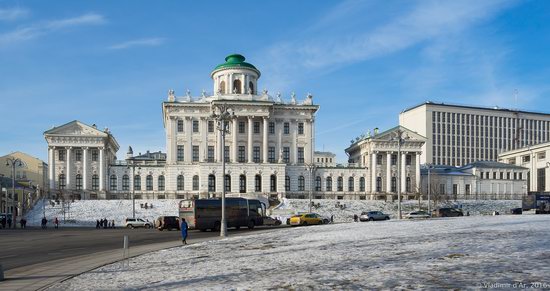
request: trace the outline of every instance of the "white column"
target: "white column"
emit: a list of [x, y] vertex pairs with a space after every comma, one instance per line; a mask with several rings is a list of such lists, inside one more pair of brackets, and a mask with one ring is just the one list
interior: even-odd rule
[[237, 155], [238, 147], [237, 142], [238, 124], [238, 120], [236, 119], [235, 118], [232, 122], [233, 126], [232, 135], [232, 152], [231, 150], [232, 156], [231, 161], [234, 163], [238, 162], [237, 161], [238, 153]]
[[242, 88], [241, 90], [242, 94], [246, 94], [247, 93], [246, 90], [247, 86], [246, 85], [246, 75], [244, 74], [242, 74]]
[[277, 135], [277, 142], [276, 153], [278, 156], [278, 163], [282, 163], [283, 162], [282, 153], [282, 138], [283, 122], [280, 120], [276, 120], [275, 127], [276, 125]]
[[416, 187], [416, 191], [421, 192], [420, 190], [421, 182], [420, 163], [421, 153], [419, 152], [418, 151], [415, 155], [415, 175]]
[[190, 117], [186, 117], [185, 120], [185, 132], [186, 138], [185, 155], [185, 160], [188, 164], [192, 162], [192, 121]]
[[72, 180], [71, 161], [71, 157], [72, 147], [67, 147], [66, 150], [66, 189], [72, 189]]
[[267, 163], [268, 161], [268, 123], [269, 121], [267, 117], [264, 117], [263, 120], [263, 147], [262, 151], [263, 159], [263, 163]]
[[309, 145], [309, 154], [307, 160], [309, 157], [309, 162], [307, 163], [314, 163], [313, 158], [315, 150], [315, 142], [314, 121], [315, 121], [313, 117], [309, 122], [309, 132], [307, 138], [311, 141]]
[[401, 155], [401, 175], [400, 179], [401, 187], [401, 193], [405, 193], [406, 187], [405, 189], [406, 181], [406, 153], [402, 152]]
[[88, 170], [88, 147], [84, 147], [86, 148], [83, 148], [83, 174], [82, 179], [83, 185], [82, 183], [83, 190], [87, 190]]
[[248, 150], [247, 148], [248, 156], [248, 163], [252, 163], [253, 161], [252, 156], [253, 148], [252, 150], [253, 144], [252, 139], [253, 125], [253, 121], [251, 116], [249, 116], [248, 119]]
[[291, 129], [290, 131], [292, 138], [292, 145], [290, 153], [291, 157], [291, 159], [290, 163], [292, 164], [296, 164], [297, 162], [297, 134], [296, 125], [297, 125], [295, 120], [291, 120], [290, 125]]
[[[200, 137], [201, 143], [200, 145], [202, 150], [200, 150], [199, 155], [199, 161], [203, 162], [207, 160], [208, 143], [207, 138], [208, 124], [207, 120], [204, 118], [200, 118], [199, 125]], [[215, 157], [216, 159], [216, 154]]]
[[392, 154], [391, 152], [387, 152], [387, 164], [386, 183], [386, 192], [391, 192], [391, 182], [392, 178], [391, 171], [391, 158]]
[[99, 151], [100, 166], [99, 169], [99, 189], [100, 191], [104, 191], [105, 190], [104, 179], [104, 148], [100, 148]]
[[56, 176], [55, 167], [55, 147], [49, 147], [49, 172], [49, 182], [50, 188], [51, 190], [55, 189], [55, 174]]
[[376, 153], [372, 153], [371, 156], [371, 191], [369, 192], [374, 193], [376, 192]]
[[222, 135], [221, 131], [215, 129], [216, 139], [215, 156], [216, 162], [221, 162], [222, 160], [223, 154], [223, 150], [221, 147], [221, 141]]
[[169, 120], [171, 127], [171, 135], [172, 137], [170, 145], [171, 151], [171, 156], [169, 160], [174, 165], [177, 161], [177, 118], [173, 117], [172, 116]]

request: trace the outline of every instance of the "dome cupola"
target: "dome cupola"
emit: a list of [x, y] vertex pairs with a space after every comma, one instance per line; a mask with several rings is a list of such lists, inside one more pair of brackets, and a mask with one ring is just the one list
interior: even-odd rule
[[252, 64], [245, 62], [245, 57], [239, 54], [231, 54], [225, 58], [225, 62], [215, 67], [211, 74], [211, 76], [214, 81], [214, 92], [217, 94], [227, 95], [234, 94], [246, 94], [257, 95], [257, 81], [261, 74], [259, 70]]

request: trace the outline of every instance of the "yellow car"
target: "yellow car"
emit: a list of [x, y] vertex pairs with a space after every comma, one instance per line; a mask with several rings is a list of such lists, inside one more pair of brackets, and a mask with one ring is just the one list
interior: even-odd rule
[[324, 222], [323, 218], [319, 215], [315, 213], [310, 213], [306, 214], [296, 215], [290, 218], [290, 226], [307, 225], [319, 225], [324, 223]]

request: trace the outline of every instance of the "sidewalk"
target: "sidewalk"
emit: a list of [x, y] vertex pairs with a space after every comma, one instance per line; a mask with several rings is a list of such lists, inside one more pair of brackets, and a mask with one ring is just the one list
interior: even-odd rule
[[[52, 261], [18, 268], [9, 270], [4, 273], [5, 280], [0, 282], [0, 290], [44, 290], [54, 284], [107, 264], [113, 263], [121, 260], [123, 256], [122, 241], [121, 242], [121, 248], [116, 250], [95, 253]], [[150, 252], [180, 246], [182, 245], [180, 240], [177, 241], [144, 245], [133, 247], [131, 240], [129, 251], [131, 257], [138, 256]], [[196, 243], [204, 241], [219, 239], [219, 236], [199, 239], [191, 239], [188, 243]]]

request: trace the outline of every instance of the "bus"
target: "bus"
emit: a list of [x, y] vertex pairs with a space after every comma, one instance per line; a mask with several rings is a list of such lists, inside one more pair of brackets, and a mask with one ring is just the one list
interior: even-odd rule
[[[179, 202], [179, 217], [185, 219], [190, 229], [198, 229], [202, 231], [210, 230], [219, 232], [221, 223], [221, 199], [203, 199], [183, 200]], [[225, 199], [226, 215], [227, 228], [233, 227], [237, 229], [245, 226], [252, 230], [255, 226], [263, 225], [263, 217], [265, 217], [265, 204], [256, 199], [249, 199], [233, 197]]]

